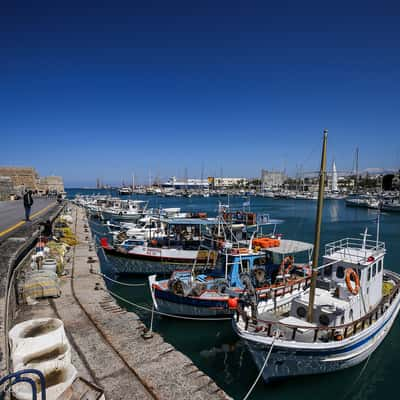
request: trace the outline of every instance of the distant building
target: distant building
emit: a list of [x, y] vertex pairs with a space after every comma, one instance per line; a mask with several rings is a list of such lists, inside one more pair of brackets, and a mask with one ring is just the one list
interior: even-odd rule
[[8, 200], [13, 193], [13, 184], [12, 179], [8, 176], [0, 176], [0, 200]]
[[52, 193], [57, 192], [57, 193], [62, 192], [64, 191], [64, 187], [63, 178], [60, 176], [49, 176], [45, 177], [39, 178], [38, 191], [43, 194], [48, 192]]
[[245, 178], [223, 177], [218, 178], [217, 176], [214, 180], [215, 187], [225, 187], [242, 186], [246, 186], [248, 183], [248, 179]]
[[11, 195], [20, 195], [27, 189], [40, 193], [53, 192], [60, 192], [64, 191], [64, 186], [62, 177], [58, 176], [39, 177], [39, 176], [35, 168], [29, 167], [9, 167], [0, 167], [0, 199], [9, 199]]
[[175, 176], [174, 176], [170, 178], [165, 182], [160, 185], [165, 188], [180, 189], [195, 189], [208, 188], [209, 186], [208, 180], [206, 179], [200, 180], [202, 179], [192, 179], [192, 178], [185, 180], [178, 181]]
[[0, 167], [0, 176], [7, 177], [11, 179], [14, 191], [18, 192], [22, 192], [25, 188], [30, 189], [35, 191], [38, 190], [38, 182], [39, 176], [34, 168], [30, 167]]
[[262, 169], [261, 172], [261, 184], [263, 188], [268, 189], [278, 188], [283, 186], [287, 178], [284, 172], [276, 171], [270, 171]]
[[387, 174], [383, 176], [382, 180], [382, 184], [383, 190], [400, 190], [400, 170], [399, 173], [395, 174]]
[[398, 175], [394, 176], [394, 178], [392, 180], [392, 189], [396, 190], [400, 190], [400, 172]]
[[208, 182], [211, 188], [220, 188], [239, 187], [246, 186], [248, 183], [248, 179], [242, 177], [238, 178], [232, 177], [208, 177]]

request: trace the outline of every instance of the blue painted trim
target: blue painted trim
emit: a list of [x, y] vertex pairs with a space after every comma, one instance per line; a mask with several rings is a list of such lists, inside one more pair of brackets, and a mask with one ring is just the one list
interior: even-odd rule
[[187, 297], [176, 295], [168, 291], [155, 288], [155, 298], [165, 300], [173, 303], [180, 304], [189, 305], [195, 307], [208, 308], [212, 307], [215, 308], [219, 308], [228, 309], [227, 301], [211, 300], [202, 299], [190, 297]]
[[[348, 346], [342, 349], [334, 350], [318, 350], [318, 351], [303, 349], [305, 350], [299, 350], [291, 351], [292, 354], [312, 356], [323, 356], [339, 354], [345, 353], [350, 351], [361, 346], [366, 343], [372, 338], [378, 334], [386, 325], [390, 320], [395, 311], [394, 311], [388, 319], [378, 328], [367, 337], [363, 339], [358, 342]], [[284, 350], [281, 348], [279, 348], [279, 345], [275, 345], [273, 352], [279, 352], [279, 350]], [[396, 304], [395, 310], [400, 305]], [[397, 303], [399, 302], [397, 299]]]

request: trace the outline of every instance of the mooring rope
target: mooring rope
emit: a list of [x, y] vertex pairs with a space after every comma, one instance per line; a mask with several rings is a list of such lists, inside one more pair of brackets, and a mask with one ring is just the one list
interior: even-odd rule
[[100, 272], [92, 272], [95, 274], [99, 275], [108, 280], [114, 283], [120, 284], [120, 285], [132, 287], [146, 286], [146, 283], [144, 283], [132, 284], [115, 280], [104, 274]]
[[106, 288], [104, 290], [108, 292], [109, 294], [115, 298], [120, 300], [126, 303], [142, 310], [160, 315], [178, 319], [188, 320], [203, 321], [217, 321], [230, 320], [233, 318], [229, 317], [225, 317], [217, 318], [208, 317], [200, 318], [183, 316], [170, 314], [158, 311], [138, 304], [128, 300], [118, 295], [110, 290]]
[[345, 395], [343, 398], [344, 400], [348, 398], [351, 394], [354, 388], [365, 371], [370, 359], [372, 352], [368, 357], [359, 374], [355, 380], [353, 382], [349, 390]]
[[280, 332], [276, 331], [273, 338], [272, 343], [271, 341], [271, 346], [266, 357], [263, 365], [256, 379], [243, 399], [243, 400], [247, 400], [256, 385], [262, 374], [265, 368], [266, 367], [272, 352], [273, 346], [274, 348], [274, 343]]

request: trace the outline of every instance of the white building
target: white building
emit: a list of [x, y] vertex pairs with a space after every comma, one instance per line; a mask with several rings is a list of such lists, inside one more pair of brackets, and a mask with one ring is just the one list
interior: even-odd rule
[[214, 187], [227, 187], [240, 186], [244, 186], [248, 184], [248, 180], [245, 178], [222, 177], [214, 177], [216, 178], [212, 178], [214, 183]]
[[207, 188], [209, 187], [209, 183], [207, 179], [203, 179], [203, 180], [200, 179], [190, 178], [186, 180], [180, 180], [179, 182], [175, 176], [173, 176], [166, 181], [168, 182], [164, 182], [161, 186], [165, 188], [184, 189], [198, 189]]
[[286, 179], [286, 176], [284, 172], [276, 171], [270, 171], [262, 169], [261, 172], [261, 181], [262, 187], [266, 189], [270, 189], [282, 187]]

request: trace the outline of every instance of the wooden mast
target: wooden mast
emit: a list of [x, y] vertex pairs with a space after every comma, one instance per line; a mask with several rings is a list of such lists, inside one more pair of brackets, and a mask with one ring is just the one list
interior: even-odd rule
[[326, 128], [324, 132], [322, 152], [321, 161], [319, 181], [319, 186], [318, 199], [316, 221], [315, 232], [314, 247], [313, 256], [312, 273], [310, 289], [309, 296], [309, 305], [307, 315], [307, 321], [311, 323], [313, 322], [313, 311], [315, 296], [316, 284], [318, 272], [319, 246], [320, 248], [320, 236], [322, 220], [322, 216], [324, 195], [325, 180], [326, 168], [326, 156], [327, 136], [328, 132]]

